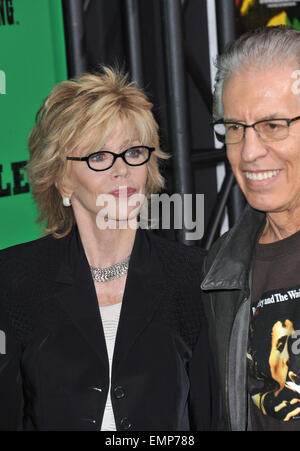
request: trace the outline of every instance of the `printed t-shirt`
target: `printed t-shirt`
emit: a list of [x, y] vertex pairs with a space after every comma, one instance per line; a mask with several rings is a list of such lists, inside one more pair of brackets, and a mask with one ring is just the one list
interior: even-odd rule
[[252, 430], [300, 430], [300, 232], [274, 243], [256, 245], [252, 277], [251, 310], [247, 358], [248, 368], [248, 387]]

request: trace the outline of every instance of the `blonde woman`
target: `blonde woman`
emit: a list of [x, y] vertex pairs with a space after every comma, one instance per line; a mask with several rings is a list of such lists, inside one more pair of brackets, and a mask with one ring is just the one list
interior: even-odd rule
[[54, 88], [40, 109], [29, 140], [30, 158], [27, 171], [46, 235], [37, 240], [0, 251], [0, 329], [6, 333], [7, 353], [0, 356], [0, 429], [47, 430], [170, 430], [211, 429], [215, 422], [215, 386], [199, 289], [203, 252], [165, 240], [137, 226], [142, 200], [163, 187], [163, 180], [157, 162], [167, 156], [159, 148], [158, 128], [151, 112], [151, 105], [144, 94], [128, 81], [126, 76], [105, 67], [101, 74], [86, 74], [76, 79], [60, 83]]

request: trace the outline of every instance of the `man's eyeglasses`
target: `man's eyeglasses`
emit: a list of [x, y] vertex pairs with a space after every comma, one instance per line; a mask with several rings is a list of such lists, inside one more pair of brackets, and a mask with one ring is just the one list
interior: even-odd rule
[[250, 125], [232, 121], [219, 120], [213, 123], [214, 131], [218, 140], [225, 144], [237, 144], [243, 141], [245, 137], [246, 128], [253, 128], [260, 139], [265, 142], [274, 142], [283, 140], [287, 138], [289, 134], [289, 127], [292, 122], [300, 119], [300, 115], [291, 119], [275, 119], [258, 121]]
[[121, 158], [127, 165], [132, 166], [139, 166], [144, 164], [149, 161], [152, 153], [155, 149], [154, 147], [142, 146], [135, 146], [125, 150], [119, 154], [114, 153], [109, 151], [102, 150], [91, 154], [85, 157], [66, 157], [67, 160], [81, 161], [85, 161], [90, 169], [97, 171], [103, 171], [108, 169], [112, 167], [115, 162], [117, 158]]

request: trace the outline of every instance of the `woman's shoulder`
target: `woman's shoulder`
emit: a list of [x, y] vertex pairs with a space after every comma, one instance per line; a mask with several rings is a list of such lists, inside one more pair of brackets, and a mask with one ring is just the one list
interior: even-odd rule
[[203, 325], [204, 313], [201, 298], [201, 283], [203, 271], [202, 265], [206, 252], [198, 246], [188, 246], [183, 244], [160, 236], [150, 231], [148, 233], [155, 249], [160, 262], [161, 279], [163, 280], [163, 301], [160, 306], [160, 318], [172, 329], [177, 331], [181, 336], [185, 343], [194, 348]]
[[39, 314], [43, 300], [49, 291], [49, 284], [45, 283], [44, 275], [51, 264], [49, 261], [50, 250], [53, 245], [54, 239], [51, 235], [47, 235], [35, 240], [11, 246], [4, 249], [0, 250], [0, 314], [5, 320], [4, 324], [11, 338], [23, 344], [29, 340]]
[[52, 245], [54, 238], [50, 235], [46, 235], [31, 241], [10, 246], [0, 250], [0, 263], [8, 259], [16, 259], [29, 258], [38, 250], [40, 253], [41, 248], [46, 248]]
[[43, 270], [47, 270], [53, 259], [59, 253], [61, 239], [56, 239], [51, 235], [46, 235], [37, 239], [27, 242], [14, 245], [0, 250], [0, 283], [4, 280], [9, 280], [14, 277], [19, 280], [24, 275], [29, 276], [33, 274], [41, 273]]
[[161, 236], [151, 231], [146, 231], [152, 246], [155, 250], [157, 255], [165, 269], [165, 272], [168, 273], [175, 283], [180, 279], [183, 284], [191, 282], [193, 286], [196, 281], [197, 285], [201, 278], [203, 273], [203, 263], [207, 252], [200, 247], [195, 245], [190, 246]]
[[204, 249], [197, 245], [189, 245], [164, 237], [150, 230], [146, 232], [153, 244], [156, 248], [161, 254], [168, 254], [172, 256], [186, 260], [187, 262], [191, 260], [199, 261], [203, 261], [207, 253]]

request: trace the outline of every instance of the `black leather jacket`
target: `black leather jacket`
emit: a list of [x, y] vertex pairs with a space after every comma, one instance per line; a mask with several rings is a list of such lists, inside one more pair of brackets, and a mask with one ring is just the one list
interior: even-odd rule
[[216, 360], [215, 364], [217, 369], [222, 398], [222, 429], [226, 429], [238, 431], [251, 429], [248, 419], [246, 380], [247, 374], [246, 358], [248, 337], [249, 319], [251, 299], [251, 266], [253, 254], [258, 235], [265, 222], [265, 214], [257, 211], [247, 206], [240, 219], [233, 228], [214, 243], [206, 259], [204, 266], [205, 276], [201, 286], [205, 293], [205, 305], [206, 313], [209, 323], [211, 346]]

